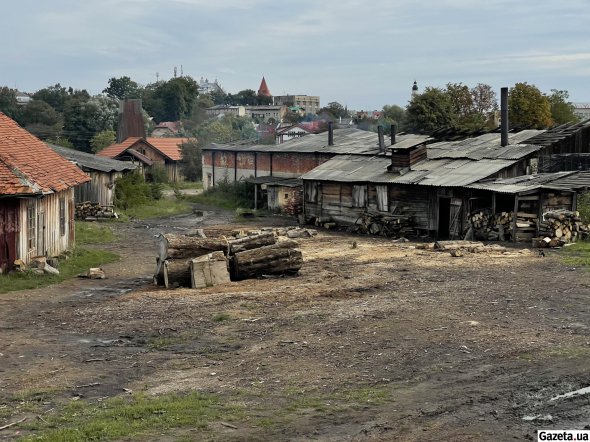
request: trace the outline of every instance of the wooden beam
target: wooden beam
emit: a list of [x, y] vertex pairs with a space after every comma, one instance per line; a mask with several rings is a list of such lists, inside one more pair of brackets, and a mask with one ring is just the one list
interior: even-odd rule
[[516, 243], [516, 239], [517, 221], [516, 223], [517, 218], [518, 206], [519, 198], [518, 194], [515, 194], [514, 210], [514, 214], [512, 222], [513, 223], [512, 228], [512, 241]]

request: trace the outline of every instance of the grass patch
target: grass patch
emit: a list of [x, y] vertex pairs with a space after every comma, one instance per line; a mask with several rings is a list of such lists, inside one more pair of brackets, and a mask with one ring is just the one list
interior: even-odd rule
[[164, 188], [171, 189], [180, 189], [178, 190], [187, 189], [202, 189], [203, 185], [202, 181], [195, 182], [191, 181], [181, 181], [183, 182], [179, 182], [167, 184], [164, 185]]
[[149, 202], [149, 203], [137, 205], [124, 210], [123, 214], [127, 217], [141, 220], [145, 219], [177, 215], [179, 214], [190, 213], [192, 209], [190, 202], [187, 200], [165, 199], [155, 200]]
[[230, 319], [230, 315], [228, 313], [220, 312], [221, 313], [216, 313], [213, 317], [213, 321], [220, 322], [225, 321]]
[[69, 259], [60, 261], [59, 269], [60, 275], [38, 275], [29, 271], [22, 273], [12, 273], [0, 276], [0, 293], [37, 288], [46, 286], [58, 283], [87, 271], [91, 267], [98, 267], [104, 264], [117, 261], [120, 257], [114, 253], [98, 250], [75, 249], [69, 256]]
[[100, 244], [114, 242], [116, 237], [112, 230], [109, 226], [90, 222], [76, 221], [75, 227], [76, 231], [76, 242], [78, 245], [93, 244]]
[[569, 246], [565, 247], [559, 251], [559, 255], [565, 265], [576, 267], [586, 267], [590, 266], [590, 242], [581, 241]]
[[240, 407], [221, 403], [215, 396], [197, 393], [185, 394], [187, 395], [170, 394], [153, 397], [137, 394], [130, 397], [118, 397], [94, 404], [83, 401], [69, 402], [58, 415], [46, 415], [45, 422], [32, 422], [22, 424], [22, 428], [34, 431], [33, 435], [25, 437], [24, 441], [34, 441], [59, 442], [63, 441], [116, 440], [144, 435], [148, 435], [153, 432], [161, 433], [172, 429], [188, 427], [205, 431], [209, 422], [218, 420], [231, 421], [241, 416], [244, 410]]
[[240, 181], [236, 182], [230, 182], [225, 181], [217, 183], [214, 187], [208, 189], [199, 195], [184, 196], [185, 200], [210, 206], [231, 210], [243, 207], [249, 208], [253, 205], [254, 199], [254, 185], [252, 184]]

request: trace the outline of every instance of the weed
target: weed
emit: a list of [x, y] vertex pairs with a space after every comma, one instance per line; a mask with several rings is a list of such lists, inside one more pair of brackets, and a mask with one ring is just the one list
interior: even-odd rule
[[220, 322], [225, 321], [230, 319], [230, 315], [226, 313], [222, 312], [218, 313], [216, 313], [213, 317], [213, 321]]
[[185, 196], [186, 200], [207, 205], [214, 206], [226, 209], [236, 209], [242, 207], [250, 207], [254, 200], [254, 186], [253, 184], [240, 181], [236, 182], [230, 182], [226, 180], [216, 183], [214, 187], [208, 189], [199, 195]]
[[115, 241], [116, 237], [109, 226], [88, 222], [76, 221], [75, 226], [76, 243], [79, 245], [109, 243]]
[[566, 265], [574, 267], [586, 267], [590, 266], [590, 242], [584, 241], [580, 241], [570, 246], [563, 248], [559, 253], [562, 260]]

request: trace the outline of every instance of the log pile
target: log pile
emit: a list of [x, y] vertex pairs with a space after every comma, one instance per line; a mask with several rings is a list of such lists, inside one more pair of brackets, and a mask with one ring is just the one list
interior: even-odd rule
[[473, 230], [473, 237], [477, 239], [486, 240], [498, 240], [503, 241], [508, 239], [511, 231], [510, 229], [513, 219], [513, 212], [504, 212], [493, 214], [487, 208], [486, 210], [476, 211], [471, 213], [468, 218], [469, 224]]
[[584, 224], [580, 216], [579, 212], [575, 211], [561, 210], [549, 211], [543, 215], [544, 220], [539, 223], [539, 236], [536, 240], [537, 247], [557, 247], [569, 242], [573, 242], [579, 239], [588, 239], [590, 236], [590, 224]]
[[118, 216], [111, 206], [102, 206], [98, 203], [93, 203], [88, 201], [86, 202], [78, 203], [75, 207], [75, 218], [82, 220], [95, 220], [101, 218], [117, 218]]
[[[160, 235], [154, 283], [168, 287], [182, 286], [196, 288], [218, 284], [230, 280], [235, 281], [267, 275], [293, 274], [298, 272], [304, 262], [296, 241], [289, 239], [278, 241], [274, 231], [258, 231], [250, 236], [238, 231], [236, 236], [212, 238], [205, 238], [183, 235], [170, 234]], [[313, 234], [306, 230], [304, 234], [299, 234], [299, 230], [291, 229], [284, 232], [299, 237], [309, 237]]]
[[386, 215], [379, 213], [364, 213], [349, 229], [350, 233], [355, 233], [377, 235], [393, 238], [398, 238], [411, 236], [415, 236], [415, 231], [412, 217], [401, 215]]

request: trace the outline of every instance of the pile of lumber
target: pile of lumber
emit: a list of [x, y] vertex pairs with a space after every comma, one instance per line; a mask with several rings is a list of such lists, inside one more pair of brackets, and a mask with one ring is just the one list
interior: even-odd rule
[[536, 239], [536, 245], [539, 247], [557, 247], [569, 242], [573, 242], [579, 239], [586, 239], [590, 237], [590, 224], [584, 224], [578, 211], [558, 210], [548, 212], [543, 215], [544, 220], [539, 223], [539, 235]]
[[415, 236], [415, 231], [412, 217], [401, 215], [386, 215], [379, 213], [371, 213], [367, 212], [361, 216], [349, 230], [352, 233], [356, 233], [385, 236], [391, 238], [398, 238], [410, 236]]
[[[303, 264], [303, 258], [296, 241], [289, 239], [279, 240], [273, 231], [257, 232], [247, 236], [238, 231], [236, 236], [209, 238], [172, 234], [159, 235], [159, 247], [154, 278], [154, 283], [168, 287], [182, 286], [196, 288], [215, 285], [230, 280], [234, 281], [271, 275], [296, 274]], [[307, 232], [299, 237], [312, 235]]]
[[117, 218], [118, 216], [114, 210], [112, 206], [102, 206], [98, 203], [93, 203], [88, 201], [86, 202], [78, 203], [75, 207], [75, 218], [82, 220], [95, 220], [101, 218]]
[[539, 222], [538, 214], [532, 213], [522, 212], [518, 211], [514, 220], [516, 224], [516, 230], [515, 228], [516, 236], [515, 241], [529, 241], [536, 236], [537, 231]]

